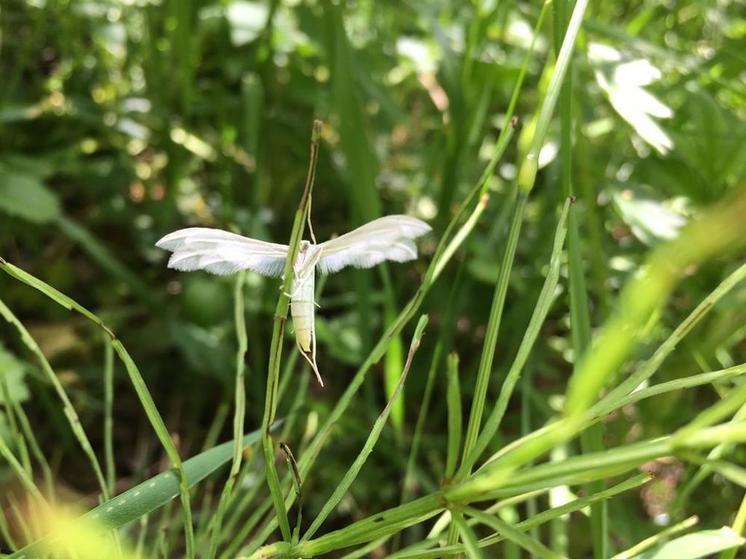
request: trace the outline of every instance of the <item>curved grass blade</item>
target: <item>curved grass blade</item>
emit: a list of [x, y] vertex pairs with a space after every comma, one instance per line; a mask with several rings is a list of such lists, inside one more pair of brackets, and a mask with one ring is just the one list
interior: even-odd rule
[[[101, 526], [112, 529], [119, 528], [159, 508], [178, 496], [180, 491], [178, 474], [169, 469], [133, 487], [121, 494], [99, 505], [82, 516], [86, 520], [94, 520]], [[199, 454], [183, 462], [183, 468], [188, 486], [192, 487], [229, 461], [233, 454], [234, 441], [229, 441]], [[8, 559], [27, 559], [40, 556], [44, 548], [42, 543], [48, 543], [47, 538], [37, 541], [10, 555]], [[244, 449], [256, 443], [260, 438], [260, 431], [257, 430], [245, 436], [242, 441]]]

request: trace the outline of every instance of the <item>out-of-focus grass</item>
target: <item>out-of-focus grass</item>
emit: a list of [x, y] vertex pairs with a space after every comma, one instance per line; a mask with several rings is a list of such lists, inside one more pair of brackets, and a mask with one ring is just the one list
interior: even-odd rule
[[[573, 3], [418, 4], [164, 0], [159, 3], [4, 3], [0, 17], [0, 245], [0, 256], [16, 265], [0, 278], [0, 297], [27, 336], [8, 324], [0, 327], [0, 477], [17, 481], [0, 489], [0, 551], [11, 551], [37, 538], [42, 528], [24, 514], [28, 502], [76, 500], [92, 510], [101, 498], [151, 478], [159, 469], [262, 425], [265, 394], [278, 394], [270, 413], [287, 420], [259, 454], [228, 445], [233, 465], [226, 490], [219, 475], [181, 495], [194, 511], [195, 556], [250, 554], [278, 535], [275, 508], [319, 531], [298, 546], [283, 542], [261, 552], [332, 553], [353, 540], [366, 552], [418, 557], [472, 554], [507, 537], [510, 552], [601, 556], [648, 547], [665, 552], [663, 522], [674, 527], [694, 513], [701, 518], [691, 541], [715, 547], [736, 541], [710, 531], [725, 525], [744, 530], [744, 497], [733, 465], [742, 462], [740, 391], [746, 323], [738, 197], [745, 175], [743, 62], [736, 54], [744, 35], [735, 3], [714, 8], [687, 1], [673, 6], [590, 3], [574, 51], [566, 33]], [[249, 273], [239, 298], [232, 279], [170, 273], [152, 243], [164, 233], [188, 225], [218, 226], [263, 239], [287, 242], [306, 171], [309, 127], [315, 117], [324, 122], [311, 218], [320, 241], [384, 213], [410, 213], [434, 224], [435, 232], [420, 244], [421, 260], [376, 271], [348, 271], [331, 277], [318, 298], [319, 363], [328, 387], [318, 391], [291, 350], [265, 374], [289, 330], [272, 331], [279, 285]], [[161, 508], [120, 531], [123, 553], [130, 547], [174, 556], [185, 552], [176, 506]], [[661, 452], [673, 453], [663, 474], [641, 491], [636, 477], [621, 489], [616, 475]], [[290, 471], [272, 460], [279, 440], [293, 449], [303, 480], [300, 512]], [[496, 502], [464, 507], [442, 500], [486, 481]], [[405, 346], [420, 312], [431, 318], [417, 358], [404, 369]], [[715, 221], [698, 221], [709, 207], [732, 200]], [[99, 326], [105, 322], [120, 337], [102, 349]], [[563, 232], [561, 209], [571, 195], [565, 248], [556, 232]], [[560, 445], [566, 461], [550, 461], [538, 450]], [[397, 390], [400, 394], [389, 409], [390, 427], [381, 424], [381, 411]], [[27, 288], [18, 279], [42, 290], [63, 308]], [[245, 318], [246, 336], [235, 335], [238, 316]], [[511, 485], [498, 481], [520, 463]], [[590, 505], [591, 518], [567, 513]], [[553, 538], [536, 528], [551, 520]], [[273, 472], [274, 502], [264, 476]], [[604, 469], [587, 466], [592, 457], [608, 465]], [[558, 507], [555, 497], [578, 498]], [[681, 449], [682, 436], [698, 447]]]

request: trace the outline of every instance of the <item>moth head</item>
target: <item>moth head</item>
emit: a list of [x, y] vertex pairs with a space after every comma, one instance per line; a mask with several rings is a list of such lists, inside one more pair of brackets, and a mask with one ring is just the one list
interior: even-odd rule
[[299, 254], [303, 254], [305, 255], [309, 250], [312, 244], [310, 241], [305, 240], [301, 240], [300, 243], [299, 250]]

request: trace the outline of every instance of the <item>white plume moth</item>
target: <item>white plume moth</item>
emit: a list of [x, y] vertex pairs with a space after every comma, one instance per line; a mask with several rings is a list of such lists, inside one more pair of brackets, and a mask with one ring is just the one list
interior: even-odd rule
[[[315, 361], [316, 345], [314, 319], [314, 293], [316, 268], [323, 274], [333, 273], [346, 267], [369, 268], [386, 260], [401, 262], [417, 259], [417, 248], [413, 240], [431, 231], [431, 227], [419, 219], [402, 215], [391, 215], [374, 220], [348, 233], [320, 244], [302, 240], [293, 266], [294, 280], [291, 296], [291, 314], [298, 348], [311, 365], [322, 387], [323, 383]], [[204, 270], [217, 275], [226, 275], [242, 270], [251, 270], [267, 277], [279, 277], [283, 271], [289, 246], [257, 240], [217, 229], [195, 227], [178, 230], [157, 241], [156, 246], [171, 251], [168, 267], [182, 271]]]

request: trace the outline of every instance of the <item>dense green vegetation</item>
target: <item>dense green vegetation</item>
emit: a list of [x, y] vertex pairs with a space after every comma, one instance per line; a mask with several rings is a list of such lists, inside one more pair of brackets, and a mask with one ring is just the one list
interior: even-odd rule
[[[522, 557], [667, 557], [736, 556], [746, 524], [746, 281], [746, 22], [737, 2], [467, 2], [172, 0], [5, 0], [0, 15], [0, 323], [0, 555], [27, 548], [28, 556], [119, 557]], [[287, 312], [286, 284], [248, 272], [225, 277], [167, 270], [167, 253], [153, 246], [166, 232], [193, 225], [217, 227], [282, 244], [308, 238], [307, 213], [320, 241], [383, 215], [405, 213], [430, 222], [434, 231], [419, 241], [419, 260], [362, 270], [347, 269], [318, 281], [317, 339], [323, 389], [295, 348], [291, 326], [275, 318]], [[313, 121], [321, 121], [313, 196], [307, 178]], [[229, 441], [245, 433], [245, 450]]]

